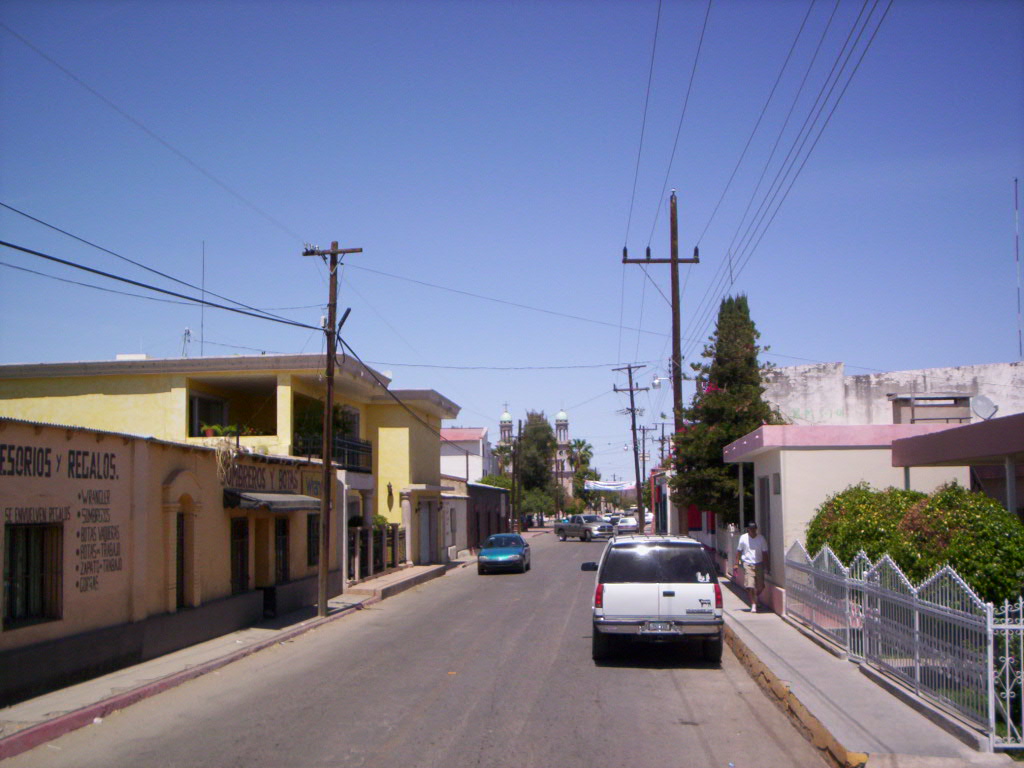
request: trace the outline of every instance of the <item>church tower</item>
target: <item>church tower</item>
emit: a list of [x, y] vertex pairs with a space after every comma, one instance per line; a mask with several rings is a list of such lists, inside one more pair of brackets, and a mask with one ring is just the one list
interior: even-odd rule
[[560, 410], [555, 416], [555, 428], [556, 450], [553, 471], [556, 482], [562, 487], [567, 497], [573, 497], [573, 482], [574, 470], [569, 460], [569, 426], [568, 417], [564, 410]]

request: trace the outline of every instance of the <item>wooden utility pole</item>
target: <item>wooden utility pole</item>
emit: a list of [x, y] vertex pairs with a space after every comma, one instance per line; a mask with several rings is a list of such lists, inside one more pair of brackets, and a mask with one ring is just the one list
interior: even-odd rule
[[[363, 252], [361, 248], [339, 249], [336, 240], [327, 251], [308, 246], [303, 252], [303, 256], [327, 257], [329, 264], [329, 293], [328, 316], [324, 329], [327, 339], [326, 372], [326, 387], [323, 422], [321, 503], [319, 527], [318, 580], [318, 617], [327, 617], [329, 558], [330, 515], [332, 510], [333, 468], [333, 399], [335, 362], [339, 329], [335, 327], [336, 321], [338, 257], [346, 254]], [[345, 577], [343, 572], [342, 583]]]
[[634, 387], [633, 382], [633, 369], [640, 370], [646, 366], [640, 365], [628, 365], [624, 367], [613, 369], [615, 371], [627, 371], [629, 384], [628, 389], [623, 389], [613, 386], [613, 390], [617, 392], [628, 391], [630, 396], [630, 406], [629, 411], [631, 418], [634, 462], [636, 486], [639, 530], [641, 534], [645, 531], [645, 509], [643, 501], [643, 492], [641, 482], [641, 477], [637, 437], [636, 412], [634, 393], [638, 391], [647, 391], [648, 388]]
[[[682, 368], [680, 303], [678, 265], [682, 263], [699, 263], [699, 250], [695, 246], [693, 259], [680, 259], [678, 253], [677, 199], [675, 189], [670, 196], [670, 259], [652, 259], [649, 246], [645, 259], [629, 259], [627, 249], [623, 248], [623, 264], [671, 264], [672, 346], [671, 374], [673, 389], [674, 434], [678, 435], [683, 430], [682, 407]], [[673, 498], [673, 503], [677, 508], [676, 518], [678, 519], [678, 502]]]

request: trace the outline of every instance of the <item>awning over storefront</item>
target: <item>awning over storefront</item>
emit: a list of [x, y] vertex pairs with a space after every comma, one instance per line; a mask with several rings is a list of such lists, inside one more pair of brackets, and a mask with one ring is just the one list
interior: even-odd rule
[[319, 511], [321, 507], [321, 499], [314, 497], [300, 494], [288, 493], [270, 493], [247, 491], [225, 488], [224, 493], [224, 508], [254, 509], [269, 508], [270, 512], [282, 514], [303, 510], [312, 511]]

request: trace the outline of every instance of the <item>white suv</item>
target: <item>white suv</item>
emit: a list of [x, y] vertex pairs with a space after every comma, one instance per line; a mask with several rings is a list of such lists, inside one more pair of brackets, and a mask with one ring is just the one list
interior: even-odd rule
[[676, 536], [616, 536], [610, 540], [599, 563], [582, 563], [581, 570], [598, 572], [593, 604], [592, 654], [595, 661], [604, 659], [614, 650], [613, 646], [626, 641], [657, 642], [700, 642], [706, 661], [720, 662], [723, 649], [723, 612], [722, 593], [712, 560], [699, 542], [691, 538]]

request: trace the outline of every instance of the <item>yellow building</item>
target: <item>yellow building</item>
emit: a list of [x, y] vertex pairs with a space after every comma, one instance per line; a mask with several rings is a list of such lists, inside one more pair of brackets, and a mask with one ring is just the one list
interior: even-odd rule
[[[198, 445], [221, 443], [226, 432], [237, 449], [268, 456], [319, 457], [322, 451], [320, 434], [325, 393], [325, 358], [321, 355], [264, 355], [186, 359], [119, 359], [114, 361], [11, 365], [0, 365], [0, 416], [108, 430]], [[440, 493], [440, 425], [458, 414], [458, 406], [434, 390], [390, 390], [388, 378], [347, 357], [336, 367], [334, 387], [336, 433], [333, 454], [342, 493], [345, 522], [356, 517], [368, 526], [376, 513], [407, 528], [409, 560], [419, 563], [444, 562], [445, 553], [437, 534]]]

